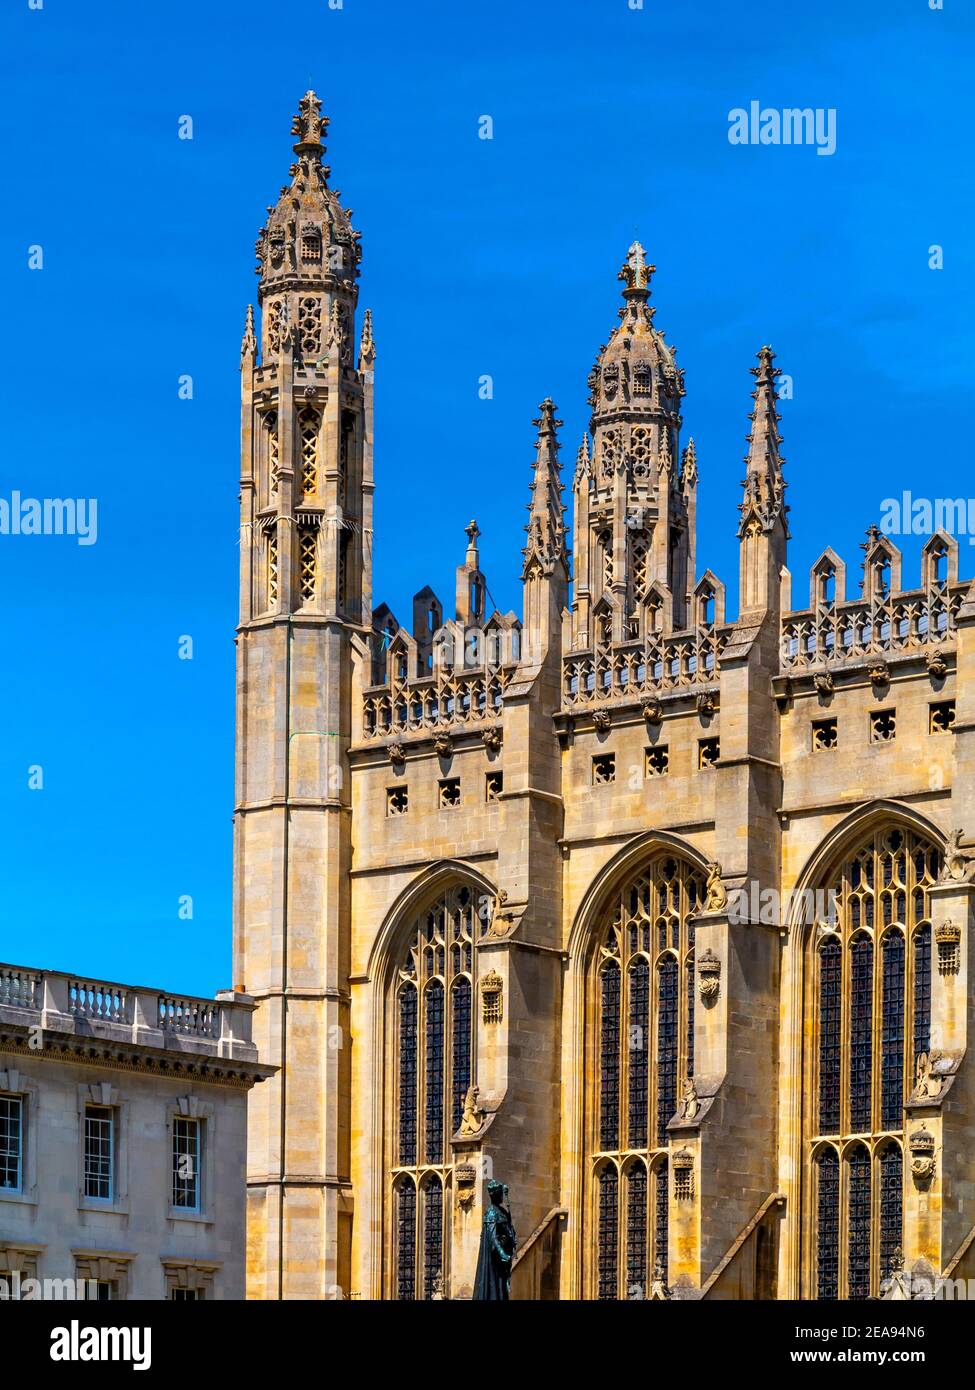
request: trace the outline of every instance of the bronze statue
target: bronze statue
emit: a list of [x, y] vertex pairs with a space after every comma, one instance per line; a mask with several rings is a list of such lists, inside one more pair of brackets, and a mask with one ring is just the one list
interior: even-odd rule
[[487, 1185], [490, 1204], [485, 1214], [473, 1292], [473, 1300], [490, 1301], [509, 1301], [511, 1269], [516, 1243], [516, 1236], [507, 1204], [508, 1188], [492, 1179]]

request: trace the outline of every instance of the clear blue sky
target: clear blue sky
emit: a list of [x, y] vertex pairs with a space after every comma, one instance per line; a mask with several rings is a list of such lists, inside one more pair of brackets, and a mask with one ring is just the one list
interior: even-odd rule
[[[520, 606], [518, 572], [537, 402], [550, 393], [559, 405], [568, 473], [586, 420], [586, 373], [616, 320], [618, 266], [637, 232], [657, 265], [653, 303], [686, 371], [685, 432], [695, 435], [701, 472], [698, 557], [737, 590], [736, 521], [754, 352], [768, 340], [794, 380], [794, 399], [782, 405], [797, 598], [816, 554], [830, 542], [856, 571], [863, 531], [890, 492], [971, 492], [973, 13], [961, 0], [933, 13], [925, 0], [670, 4], [621, 0], [395, 0], [299, 0], [132, 4], [132, 0], [5, 0], [0, 26], [5, 162], [0, 248], [4, 272], [3, 495], [98, 497], [99, 541], [0, 536], [4, 612], [0, 827], [1, 959], [207, 993], [229, 983], [234, 631], [237, 608], [238, 353], [246, 303], [256, 295], [252, 248], [265, 208], [288, 175], [291, 113], [311, 82], [331, 115], [328, 160], [364, 240], [361, 304], [373, 307], [378, 348], [376, 596], [405, 616], [412, 593], [428, 581], [446, 599], [475, 514], [492, 595], [503, 610]], [[729, 145], [728, 112], [755, 99], [764, 105], [836, 108], [838, 151]], [[944, 270], [928, 269], [928, 246], [944, 245]], [[479, 115], [494, 118], [494, 141], [477, 139]], [[494, 401], [477, 399], [482, 373], [495, 378]], [[28, 246], [43, 246], [44, 270], [28, 270]], [[194, 140], [177, 139], [179, 116], [193, 116]], [[176, 397], [182, 373], [193, 375], [193, 401]], [[182, 634], [193, 636], [194, 660], [176, 659]], [[29, 766], [43, 767], [44, 790], [28, 790]], [[180, 896], [193, 896], [193, 921], [178, 919]], [[975, 573], [975, 549], [962, 545], [963, 573]]]

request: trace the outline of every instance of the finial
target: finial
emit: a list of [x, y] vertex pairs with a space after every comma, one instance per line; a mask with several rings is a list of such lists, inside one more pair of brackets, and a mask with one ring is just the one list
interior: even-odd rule
[[468, 550], [476, 553], [477, 549], [477, 539], [481, 533], [475, 519], [472, 519], [464, 529], [468, 539]]
[[241, 359], [242, 363], [247, 356], [256, 356], [257, 346], [253, 305], [247, 305], [245, 328], [241, 346]]
[[665, 423], [661, 428], [661, 433], [659, 453], [658, 470], [661, 474], [669, 474], [672, 466], [672, 458], [670, 444], [670, 433], [669, 428]]
[[591, 478], [592, 474], [590, 449], [588, 432], [584, 431], [581, 443], [577, 452], [574, 482], [576, 487], [583, 478]]
[[871, 523], [866, 530], [866, 540], [860, 546], [861, 549], [869, 553], [881, 538], [881, 532], [875, 523]]
[[540, 435], [554, 435], [563, 422], [555, 418], [556, 407], [551, 398], [547, 397], [539, 406], [540, 417], [532, 422], [538, 430]]
[[370, 368], [375, 360], [376, 352], [373, 334], [372, 310], [366, 309], [364, 314], [363, 323], [360, 339], [359, 371]]
[[321, 104], [314, 91], [309, 89], [299, 103], [299, 109], [292, 121], [291, 133], [298, 137], [294, 149], [296, 154], [311, 153], [320, 156], [324, 149], [324, 136], [329, 123], [327, 116], [321, 116]]
[[625, 283], [624, 297], [630, 292], [638, 292], [644, 296], [649, 294], [651, 277], [656, 269], [655, 265], [647, 264], [644, 249], [639, 241], [634, 241], [629, 249], [627, 257], [617, 277]]
[[683, 452], [681, 481], [683, 486], [692, 487], [696, 485], [698, 478], [698, 470], [696, 456], [696, 447], [692, 436]]

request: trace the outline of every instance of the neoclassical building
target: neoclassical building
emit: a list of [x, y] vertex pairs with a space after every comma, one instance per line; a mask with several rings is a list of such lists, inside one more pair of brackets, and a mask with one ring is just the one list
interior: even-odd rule
[[879, 1294], [889, 1273], [918, 1266], [958, 1278], [975, 1272], [975, 1103], [967, 956], [975, 854], [975, 606], [951, 536], [932, 534], [909, 581], [896, 546], [871, 526], [857, 575], [828, 547], [805, 579], [792, 579], [773, 352], [757, 353], [740, 512], [739, 612], [733, 616], [696, 540], [697, 457], [683, 430], [684, 375], [653, 319], [650, 265], [634, 243], [621, 270], [618, 315], [589, 375], [591, 424], [564, 485], [555, 405], [539, 406], [519, 614], [491, 612], [472, 522], [449, 611], [430, 587], [400, 617], [372, 598], [375, 349], [370, 313], [357, 320], [358, 237], [322, 162], [326, 117], [310, 91], [294, 119], [294, 164], [258, 240], [259, 321], [249, 309], [243, 344], [235, 887], [235, 980], [259, 1003], [254, 1028], [262, 1060], [281, 1069], [251, 1099], [249, 1146], [249, 1292], [254, 1298], [465, 1298], [471, 1288], [488, 1176], [507, 1182], [519, 1238], [515, 1298], [861, 1298]]

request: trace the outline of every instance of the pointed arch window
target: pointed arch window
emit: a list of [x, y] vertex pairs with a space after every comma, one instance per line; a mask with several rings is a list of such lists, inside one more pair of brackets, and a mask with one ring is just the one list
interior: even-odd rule
[[391, 1122], [390, 1194], [390, 1287], [397, 1299], [431, 1298], [448, 1277], [450, 1176], [453, 1159], [449, 1141], [460, 1125], [468, 1089], [472, 1083], [475, 1033], [472, 1003], [476, 943], [487, 928], [487, 915], [478, 912], [477, 894], [470, 885], [454, 884], [415, 920], [396, 979], [391, 1008], [395, 1094]]
[[694, 1026], [693, 917], [704, 908], [704, 877], [696, 867], [670, 852], [658, 854], [614, 895], [596, 937], [590, 970], [587, 1015], [591, 1022], [591, 1083], [587, 1091], [587, 1186], [592, 1223], [585, 1244], [587, 1255], [586, 1284], [588, 1296], [603, 1299], [646, 1297], [655, 1267], [667, 1268], [669, 1123], [676, 1113], [679, 1089], [693, 1074]]
[[804, 1264], [806, 1282], [815, 1298], [858, 1298], [876, 1297], [902, 1235], [904, 1104], [918, 1056], [929, 1048], [931, 1000], [931, 939], [929, 891], [940, 873], [941, 855], [932, 843], [903, 827], [889, 823], [870, 833], [849, 851], [823, 884], [834, 908], [831, 920], [820, 927], [810, 942], [809, 996], [815, 1031], [807, 1062], [813, 1086], [807, 1109], [811, 1123], [809, 1180], [812, 1190], [813, 1257]]

